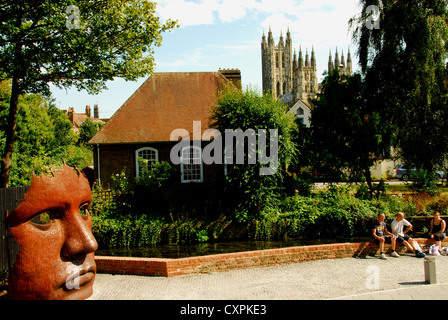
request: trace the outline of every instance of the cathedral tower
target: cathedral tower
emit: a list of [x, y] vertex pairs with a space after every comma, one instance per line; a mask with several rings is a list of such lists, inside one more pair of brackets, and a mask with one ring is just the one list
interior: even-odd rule
[[292, 42], [289, 30], [286, 35], [286, 42], [281, 34], [278, 45], [276, 45], [270, 29], [268, 35], [267, 41], [265, 35], [263, 32], [262, 45], [262, 65], [263, 87], [264, 92], [271, 92], [278, 97], [291, 92], [293, 84], [292, 83], [293, 70], [292, 65]]
[[317, 96], [318, 90], [317, 67], [315, 53], [313, 48], [311, 52], [311, 60], [307, 49], [304, 62], [303, 57], [302, 49], [300, 48], [298, 61], [294, 64], [298, 66], [294, 70], [292, 97], [294, 102], [300, 99], [306, 101]]
[[277, 45], [275, 44], [271, 29], [270, 28], [267, 36], [263, 33], [261, 46], [262, 50], [262, 80], [264, 92], [271, 92], [277, 97], [283, 97], [286, 101], [295, 103], [297, 100], [301, 99], [306, 101], [310, 98], [314, 98], [317, 94], [318, 90], [317, 75], [317, 69], [314, 48], [312, 50], [310, 59], [307, 49], [306, 55], [304, 61], [302, 49], [300, 49], [298, 59], [296, 52], [292, 53], [292, 38], [288, 29], [285, 42], [282, 34]]
[[344, 75], [351, 76], [352, 74], [352, 61], [351, 56], [350, 49], [348, 49], [348, 56], [346, 62], [344, 57], [344, 53], [342, 51], [342, 56], [340, 61], [339, 58], [337, 47], [336, 49], [336, 54], [334, 62], [334, 64], [332, 58], [331, 49], [330, 52], [328, 66], [328, 73], [330, 73], [336, 68], [340, 69], [339, 70], [339, 75]]

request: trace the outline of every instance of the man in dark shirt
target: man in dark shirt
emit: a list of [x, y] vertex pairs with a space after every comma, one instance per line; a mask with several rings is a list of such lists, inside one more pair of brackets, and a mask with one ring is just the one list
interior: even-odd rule
[[372, 234], [374, 241], [380, 248], [380, 259], [386, 259], [384, 252], [384, 244], [386, 243], [391, 244], [392, 253], [391, 254], [392, 257], [400, 257], [395, 251], [396, 243], [396, 236], [389, 232], [387, 228], [385, 221], [384, 223], [385, 217], [385, 213], [380, 213], [377, 218], [372, 227]]

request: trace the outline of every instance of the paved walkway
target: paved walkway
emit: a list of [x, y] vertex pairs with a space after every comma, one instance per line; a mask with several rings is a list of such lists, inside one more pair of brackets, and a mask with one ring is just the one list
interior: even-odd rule
[[424, 259], [405, 254], [398, 258], [389, 257], [385, 260], [381, 260], [376, 257], [352, 258], [333, 260], [324, 260], [273, 267], [230, 271], [171, 278], [101, 274], [97, 274], [94, 286], [94, 293], [89, 300], [281, 300], [322, 300], [326, 299], [347, 300], [368, 300], [375, 299], [386, 300], [395, 299], [404, 300], [409, 299], [414, 300], [429, 299], [448, 300], [448, 256], [436, 256], [436, 270], [437, 284], [431, 285], [425, 284]]

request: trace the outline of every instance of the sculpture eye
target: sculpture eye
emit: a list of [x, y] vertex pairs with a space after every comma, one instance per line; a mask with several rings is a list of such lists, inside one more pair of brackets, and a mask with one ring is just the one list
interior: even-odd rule
[[44, 225], [50, 223], [53, 218], [50, 212], [43, 212], [33, 217], [31, 220], [32, 223], [38, 225]]
[[34, 216], [30, 221], [32, 225], [39, 229], [43, 231], [47, 230], [50, 228], [55, 217], [53, 213], [48, 211], [44, 212], [42, 212]]
[[90, 203], [85, 203], [81, 205], [79, 209], [79, 212], [81, 216], [85, 216], [89, 215], [89, 212], [88, 211]]

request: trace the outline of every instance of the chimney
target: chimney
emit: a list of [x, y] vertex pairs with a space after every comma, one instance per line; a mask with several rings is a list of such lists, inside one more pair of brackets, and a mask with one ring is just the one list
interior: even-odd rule
[[91, 107], [88, 105], [87, 104], [85, 111], [86, 114], [88, 118], [91, 118]]
[[73, 124], [74, 122], [74, 109], [73, 107], [69, 107], [68, 112], [67, 111], [69, 121]]
[[237, 88], [241, 89], [241, 71], [238, 69], [220, 69], [219, 72], [225, 77], [229, 80], [233, 82], [233, 83]]
[[94, 107], [94, 117], [95, 119], [99, 119], [99, 108], [98, 104], [95, 104]]

